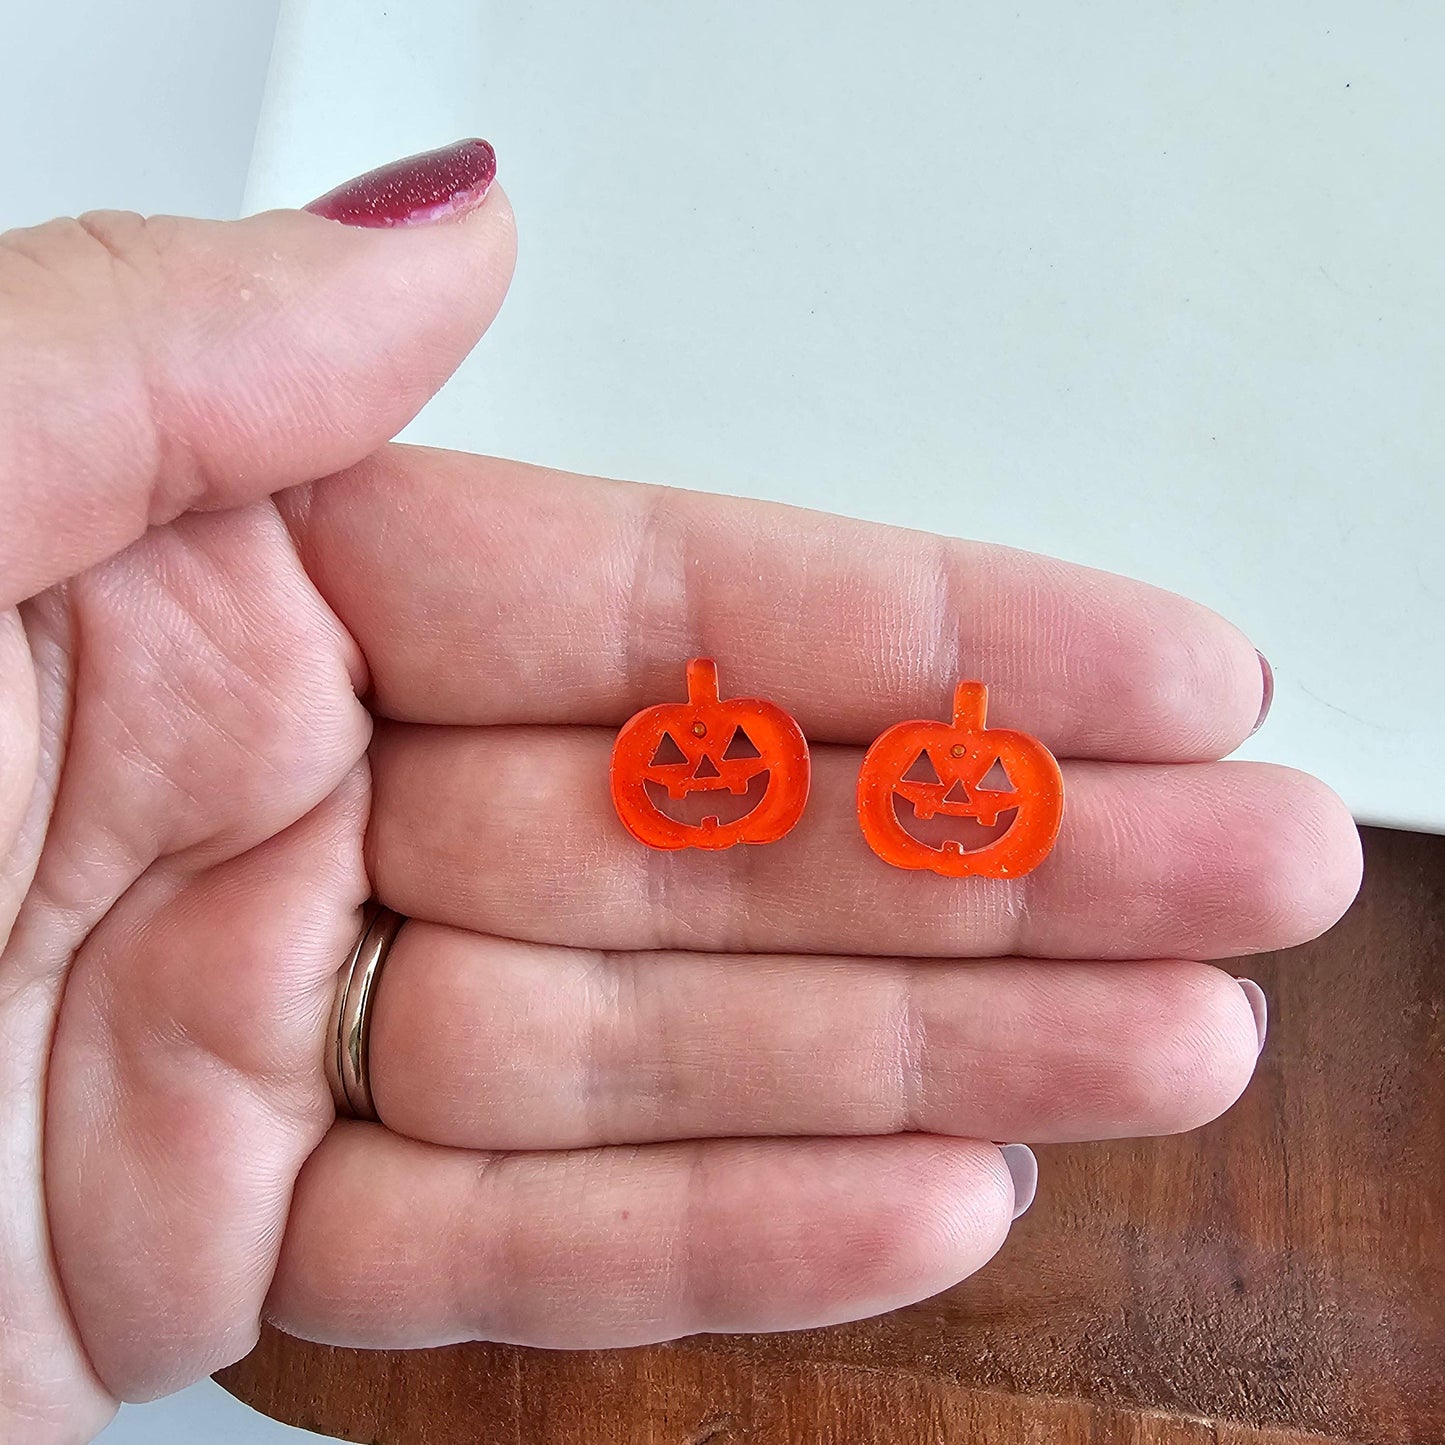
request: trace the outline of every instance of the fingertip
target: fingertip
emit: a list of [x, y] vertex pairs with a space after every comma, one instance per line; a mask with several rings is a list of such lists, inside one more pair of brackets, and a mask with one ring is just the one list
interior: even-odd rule
[[274, 210], [216, 228], [195, 242], [208, 259], [174, 294], [207, 286], [212, 345], [180, 347], [166, 381], [179, 413], [176, 427], [213, 455], [207, 474], [246, 478], [251, 491], [270, 491], [335, 473], [362, 460], [409, 423], [490, 328], [505, 298], [516, 262], [515, 218], [504, 190], [494, 183], [476, 207], [446, 222], [386, 227], [340, 224], [304, 210]]
[[1138, 1110], [1128, 1132], [1149, 1135], [1185, 1133], [1209, 1123], [1226, 1112], [1241, 1096], [1253, 1076], [1260, 1048], [1260, 1025], [1250, 993], [1227, 973], [1211, 964], [1181, 961], [1166, 963], [1155, 972], [1163, 991], [1154, 1027], [1146, 1033], [1142, 1016], [1139, 1035]]
[[1211, 608], [1163, 588], [1109, 574], [1080, 571], [1078, 587], [1055, 590], [1062, 612], [1052, 628], [1071, 641], [1070, 679], [1099, 700], [1099, 705], [1080, 717], [1066, 716], [1076, 735], [1059, 739], [1067, 755], [1137, 762], [1194, 762], [1218, 760], [1234, 750], [1247, 737], [1261, 710], [1261, 655], [1237, 625]]
[[[1248, 638], [1233, 622], [1212, 610], [1182, 598], [1174, 598], [1180, 616], [1177, 631], [1155, 627], [1146, 649], [1147, 663], [1140, 693], [1152, 696], [1158, 717], [1158, 736], [1175, 738], [1175, 757], [1188, 761], [1212, 761], [1230, 754], [1249, 734], [1260, 711], [1260, 655]], [[1136, 694], [1141, 711], [1148, 708], [1145, 696]]]
[[1342, 918], [1358, 895], [1363, 873], [1363, 852], [1358, 828], [1345, 802], [1323, 781], [1299, 770], [1277, 765], [1239, 763], [1227, 766], [1244, 770], [1235, 781], [1271, 798], [1268, 825], [1239, 833], [1234, 878], [1238, 881], [1240, 913], [1257, 921], [1252, 946], [1239, 951], [1257, 952], [1305, 944], [1324, 933]]
[[872, 1140], [869, 1150], [875, 1174], [893, 1164], [891, 1187], [879, 1188], [871, 1207], [859, 1199], [855, 1226], [872, 1244], [853, 1261], [854, 1272], [866, 1257], [863, 1275], [854, 1274], [854, 1293], [847, 1318], [903, 1306], [948, 1289], [984, 1266], [1004, 1244], [1021, 1197], [1032, 1201], [1033, 1186], [1028, 1177], [1032, 1152], [1025, 1146], [995, 1146], [975, 1140], [925, 1135], [899, 1135]]

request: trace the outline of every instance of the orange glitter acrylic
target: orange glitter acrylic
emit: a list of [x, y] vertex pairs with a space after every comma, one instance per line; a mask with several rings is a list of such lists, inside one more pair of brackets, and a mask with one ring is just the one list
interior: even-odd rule
[[876, 739], [865, 756], [858, 780], [857, 811], [864, 836], [875, 853], [893, 866], [953, 876], [1018, 877], [1037, 867], [1052, 850], [1063, 814], [1063, 781], [1057, 761], [1042, 743], [1021, 731], [985, 728], [987, 689], [982, 682], [962, 681], [956, 687], [952, 723], [924, 720], [899, 722]]
[[[610, 790], [619, 818], [632, 836], [653, 848], [721, 850], [739, 843], [764, 844], [780, 840], [797, 822], [806, 804], [811, 776], [807, 743], [796, 721], [776, 705], [755, 698], [720, 699], [716, 662], [696, 657], [686, 664], [688, 701], [655, 705], [636, 714], [620, 729], [610, 764]], [[667, 809], [681, 803], [698, 813], [696, 795], [707, 795], [697, 822], [672, 816]], [[722, 803], [729, 797], [743, 799], [741, 815], [721, 822]], [[714, 800], [718, 811], [706, 811]]]

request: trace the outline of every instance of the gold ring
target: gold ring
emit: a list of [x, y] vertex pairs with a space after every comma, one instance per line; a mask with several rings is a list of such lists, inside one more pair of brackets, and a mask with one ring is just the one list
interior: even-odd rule
[[338, 1114], [378, 1122], [369, 1082], [368, 1059], [371, 1007], [380, 973], [388, 952], [406, 918], [374, 902], [366, 908], [362, 930], [341, 971], [332, 1012], [331, 1045], [327, 1051], [327, 1074]]

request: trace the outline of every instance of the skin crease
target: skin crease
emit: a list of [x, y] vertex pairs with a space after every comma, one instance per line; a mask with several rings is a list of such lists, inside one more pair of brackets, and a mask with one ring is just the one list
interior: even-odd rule
[[[91, 1439], [123, 1399], [169, 1392], [244, 1354], [264, 1317], [323, 1341], [412, 1345], [479, 1336], [565, 1346], [633, 1343], [702, 1330], [795, 1328], [845, 1320], [921, 1298], [979, 1267], [1004, 1243], [1016, 1196], [997, 1138], [1039, 1142], [1191, 1128], [1225, 1109], [1248, 1081], [1258, 1049], [1249, 997], [1207, 959], [1299, 942], [1331, 924], [1358, 886], [1359, 846], [1345, 809], [1320, 784], [1287, 770], [1218, 762], [1254, 724], [1263, 688], [1254, 649], [1229, 623], [1153, 588], [1028, 555], [735, 501], [386, 444], [486, 331], [511, 277], [515, 233], [497, 186], [470, 210], [425, 224], [354, 227], [291, 211], [225, 224], [105, 213], [0, 237], [0, 1438], [47, 1444]], [[893, 721], [938, 715], [965, 658], [990, 682], [990, 722], [1038, 735], [1063, 760], [1069, 800], [1056, 855], [1025, 881], [948, 880], [886, 868], [858, 835], [850, 794], [862, 748]], [[605, 766], [615, 728], [638, 709], [676, 696], [681, 662], [717, 655], [731, 694], [775, 699], [815, 744], [815, 796], [789, 837], [768, 847], [661, 854], [626, 837], [609, 806]], [[335, 1121], [321, 1064], [335, 973], [372, 891], [420, 920], [402, 931], [379, 999], [372, 1067], [385, 1126]]]

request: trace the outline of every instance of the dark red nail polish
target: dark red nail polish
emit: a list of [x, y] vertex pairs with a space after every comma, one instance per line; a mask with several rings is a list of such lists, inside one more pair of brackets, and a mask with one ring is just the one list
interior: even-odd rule
[[492, 146], [485, 140], [469, 139], [391, 163], [349, 180], [303, 208], [319, 216], [353, 226], [384, 228], [420, 224], [467, 214], [483, 201], [496, 175], [496, 157]]
[[1248, 736], [1252, 736], [1259, 731], [1267, 719], [1273, 700], [1275, 684], [1273, 670], [1267, 658], [1261, 653], [1257, 651], [1263, 679], [1262, 701], [1257, 719]]

